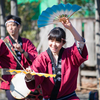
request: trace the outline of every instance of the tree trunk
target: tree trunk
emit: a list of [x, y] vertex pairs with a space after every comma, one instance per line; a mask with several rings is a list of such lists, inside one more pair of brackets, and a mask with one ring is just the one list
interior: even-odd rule
[[16, 16], [17, 15], [18, 15], [17, 2], [17, 0], [11, 0], [11, 14]]
[[4, 5], [5, 1], [6, 0], [0, 0], [0, 21], [1, 19], [0, 23], [1, 21], [0, 27], [1, 25], [1, 39], [4, 39], [6, 34], [4, 33], [6, 33], [5, 30], [5, 20], [4, 22], [5, 14], [5, 8], [4, 10], [5, 6], [5, 3]]

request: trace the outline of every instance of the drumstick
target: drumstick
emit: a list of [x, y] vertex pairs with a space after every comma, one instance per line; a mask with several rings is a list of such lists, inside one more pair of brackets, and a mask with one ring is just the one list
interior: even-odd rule
[[[40, 73], [32, 72], [29, 74], [34, 75], [36, 75], [46, 77], [56, 77], [56, 74], [52, 74]], [[14, 72], [19, 73], [23, 72], [24, 74], [28, 74], [30, 72], [28, 72], [21, 70], [7, 70], [7, 72], [12, 72], [13, 73]]]
[[[16, 57], [16, 54], [14, 50], [13, 49], [12, 51], [13, 47], [11, 47], [11, 45], [8, 39], [4, 39], [4, 42], [6, 46], [12, 54], [16, 60], [23, 69], [25, 72], [26, 70], [25, 69], [21, 64]], [[7, 43], [8, 43], [8, 44], [7, 45]], [[11, 49], [10, 50], [10, 48], [11, 48]]]
[[8, 82], [6, 81], [2, 78], [0, 76], [0, 80], [4, 81], [6, 83]]

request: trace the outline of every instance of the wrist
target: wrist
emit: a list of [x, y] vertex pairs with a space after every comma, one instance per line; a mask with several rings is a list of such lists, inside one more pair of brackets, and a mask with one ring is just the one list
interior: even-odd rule
[[31, 77], [33, 78], [28, 79], [25, 75], [25, 80], [26, 82], [30, 82], [30, 81], [34, 80], [34, 76]]
[[68, 29], [72, 32], [76, 31], [75, 30], [75, 29], [71, 24], [71, 27]]
[[22, 52], [20, 53], [22, 53], [26, 52], [22, 49]]

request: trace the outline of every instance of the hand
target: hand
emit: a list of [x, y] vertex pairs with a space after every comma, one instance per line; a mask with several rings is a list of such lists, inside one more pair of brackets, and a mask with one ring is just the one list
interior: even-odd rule
[[20, 44], [16, 43], [12, 46], [14, 46], [14, 49], [16, 49], [20, 52], [23, 52], [23, 49], [22, 49]]
[[29, 80], [32, 79], [31, 71], [32, 72], [34, 71], [29, 67], [27, 68], [26, 69], [27, 73], [25, 77]]
[[62, 17], [60, 20], [61, 24], [62, 23], [64, 27], [70, 30], [71, 30], [72, 26], [73, 27], [69, 19], [65, 17]]

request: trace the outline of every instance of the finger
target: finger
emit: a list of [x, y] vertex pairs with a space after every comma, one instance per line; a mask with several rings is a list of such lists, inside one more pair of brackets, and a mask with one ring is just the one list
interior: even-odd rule
[[16, 47], [16, 43], [14, 43], [13, 46]]
[[29, 73], [27, 74], [26, 75], [27, 79], [32, 79], [32, 75]]
[[29, 67], [25, 69], [27, 70], [26, 71], [30, 73], [34, 71]]
[[31, 70], [28, 68], [26, 68], [26, 71], [29, 72]]
[[18, 44], [18, 40], [15, 40], [16, 44]]
[[64, 25], [66, 24], [62, 21], [60, 22]]

